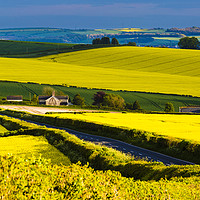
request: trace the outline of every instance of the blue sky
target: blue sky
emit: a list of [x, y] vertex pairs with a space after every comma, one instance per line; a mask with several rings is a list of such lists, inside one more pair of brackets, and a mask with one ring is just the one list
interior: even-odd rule
[[200, 26], [200, 0], [194, 0], [187, 1], [183, 0], [139, 0], [93, 0], [16, 0], [1, 0], [0, 13], [0, 28], [32, 27], [45, 27], [78, 28], [108, 28], [131, 27], [151, 28], [156, 27], [165, 27], [163, 28], [177, 27]]

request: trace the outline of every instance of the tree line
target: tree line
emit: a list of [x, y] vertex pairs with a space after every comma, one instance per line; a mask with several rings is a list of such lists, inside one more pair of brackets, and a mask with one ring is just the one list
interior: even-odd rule
[[116, 38], [112, 38], [112, 39], [111, 41], [109, 37], [102, 37], [101, 39], [99, 38], [93, 39], [92, 43], [93, 45], [100, 44], [108, 44], [119, 45], [119, 43], [117, 39]]
[[[184, 49], [200, 49], [200, 43], [198, 39], [199, 38], [193, 37], [183, 37], [185, 38], [181, 38], [178, 43], [179, 48]], [[93, 39], [92, 44], [95, 45], [101, 45], [99, 44], [108, 45], [120, 45], [118, 40], [115, 38], [110, 39], [109, 37], [101, 37], [103, 38], [99, 38]], [[131, 46], [136, 46], [136, 43], [134, 42], [130, 42], [126, 45]]]
[[[93, 39], [92, 44], [95, 45], [103, 44], [104, 45], [119, 45], [119, 41], [115, 38], [110, 39], [109, 37], [102, 37], [101, 39], [99, 38]], [[126, 45], [131, 46], [136, 46], [136, 43], [134, 42], [130, 42]]]
[[[108, 108], [120, 110], [125, 110], [144, 111], [137, 100], [136, 100], [132, 103], [125, 102], [125, 101], [120, 95], [111, 93], [106, 93], [103, 91], [99, 91], [95, 93], [93, 97], [93, 101], [92, 105], [95, 106], [100, 109], [101, 108], [107, 107]], [[83, 106], [87, 105], [85, 103], [85, 99], [80, 94], [76, 94], [71, 101], [70, 97], [69, 99], [69, 103], [70, 102], [74, 105]], [[43, 92], [44, 96], [45, 95], [51, 96], [53, 91], [54, 91], [56, 95], [64, 95], [64, 93], [60, 91], [58, 91], [50, 87], [44, 87]], [[172, 103], [169, 102], [165, 104], [164, 112], [174, 112], [174, 107]], [[32, 101], [33, 103], [38, 104], [38, 96], [34, 95], [32, 99]]]
[[[140, 111], [144, 111], [137, 100], [132, 103], [126, 103], [125, 101], [120, 95], [116, 94], [109, 93], [107, 94], [103, 91], [99, 91], [93, 95], [93, 103], [92, 105], [99, 107], [97, 108], [109, 107], [107, 108], [112, 108], [120, 110], [125, 110], [123, 109], [129, 110]], [[72, 102], [75, 105], [79, 105], [83, 106], [85, 105], [85, 101], [83, 97], [80, 96], [80, 94], [76, 94]], [[174, 112], [174, 107], [172, 103], [168, 102], [165, 105], [164, 111], [168, 113], [173, 112]]]

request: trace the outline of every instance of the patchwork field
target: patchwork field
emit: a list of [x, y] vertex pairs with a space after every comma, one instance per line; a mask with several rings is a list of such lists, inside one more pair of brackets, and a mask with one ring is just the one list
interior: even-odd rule
[[94, 113], [72, 114], [68, 113], [66, 114], [53, 114], [49, 116], [56, 116], [60, 118], [66, 118], [82, 120], [99, 124], [109, 125], [117, 127], [123, 127], [131, 129], [135, 129], [142, 130], [150, 132], [154, 132], [157, 134], [162, 135], [189, 140], [200, 141], [200, 115], [183, 115], [161, 114], [150, 114], [128, 113]]
[[69, 158], [63, 154], [58, 150], [55, 147], [51, 146], [45, 138], [41, 136], [37, 137], [31, 136], [11, 136], [7, 137], [1, 137], [0, 140], [0, 156], [3, 156], [8, 154], [12, 154], [18, 156], [23, 156], [30, 157], [34, 156], [38, 157], [41, 155], [43, 158], [50, 159], [53, 164], [61, 164], [68, 165], [71, 163]]
[[114, 47], [112, 48], [104, 48], [92, 50], [79, 51], [72, 53], [62, 54], [40, 58], [40, 60], [32, 59], [0, 58], [0, 79], [5, 80], [43, 83], [50, 84], [64, 84], [90, 88], [101, 88], [115, 90], [144, 91], [147, 92], [155, 92], [175, 94], [182, 94], [200, 96], [200, 91], [195, 89], [200, 87], [200, 69], [198, 65], [200, 61], [200, 52], [193, 50], [182, 50], [172, 49], [150, 48], [128, 47]]

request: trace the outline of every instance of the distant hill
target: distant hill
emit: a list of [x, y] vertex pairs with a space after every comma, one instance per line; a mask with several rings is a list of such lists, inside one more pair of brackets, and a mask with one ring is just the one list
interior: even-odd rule
[[24, 41], [41, 42], [56, 43], [85, 44], [91, 44], [94, 38], [100, 38], [106, 36], [111, 38], [115, 37], [119, 40], [120, 44], [124, 44], [130, 42], [135, 42], [141, 46], [161, 46], [176, 47], [178, 42], [180, 38], [186, 35], [187, 36], [193, 35], [200, 36], [199, 27], [191, 27], [193, 28], [180, 29], [176, 28], [168, 29], [156, 28], [150, 29], [132, 28], [110, 29], [70, 29], [48, 28], [32, 28], [4, 29], [0, 29], [0, 40], [11, 40]]

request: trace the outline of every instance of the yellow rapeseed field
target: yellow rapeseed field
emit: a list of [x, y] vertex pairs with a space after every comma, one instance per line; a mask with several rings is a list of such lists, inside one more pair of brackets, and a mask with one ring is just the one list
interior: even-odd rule
[[156, 134], [185, 139], [189, 140], [200, 141], [200, 115], [184, 115], [162, 114], [151, 114], [129, 113], [92, 113], [74, 114], [70, 114], [54, 114], [50, 116], [57, 116], [60, 118], [66, 118], [82, 120], [90, 122], [95, 122], [95, 123], [118, 127], [126, 127], [124, 128], [143, 130], [150, 132], [155, 132]]
[[5, 127], [4, 129], [4, 127], [0, 125], [0, 133], [3, 133], [7, 131]]
[[148, 31], [148, 29], [134, 28], [125, 28], [121, 29], [116, 29], [116, 30], [124, 32], [143, 32]]
[[167, 49], [155, 48], [129, 47], [112, 47], [110, 48], [104, 48], [80, 51], [55, 55], [34, 59], [0, 58], [0, 80], [5, 80], [27, 82], [33, 82], [51, 84], [64, 84], [90, 88], [98, 88], [116, 90], [142, 91], [149, 92], [154, 92], [180, 94], [185, 94], [197, 96], [200, 96], [200, 90], [195, 89], [200, 87], [200, 70], [199, 66], [200, 60], [200, 51], [194, 50]]
[[62, 164], [66, 165], [70, 164], [70, 161], [68, 157], [63, 154], [58, 150], [55, 147], [51, 146], [45, 138], [41, 136], [37, 137], [31, 136], [24, 136], [20, 135], [22, 136], [14, 136], [4, 137], [0, 138], [0, 154], [1, 156], [9, 154], [18, 155], [23, 155], [29, 157], [36, 156], [37, 158], [40, 154], [43, 158], [50, 159], [51, 159], [52, 163], [57, 164]]

